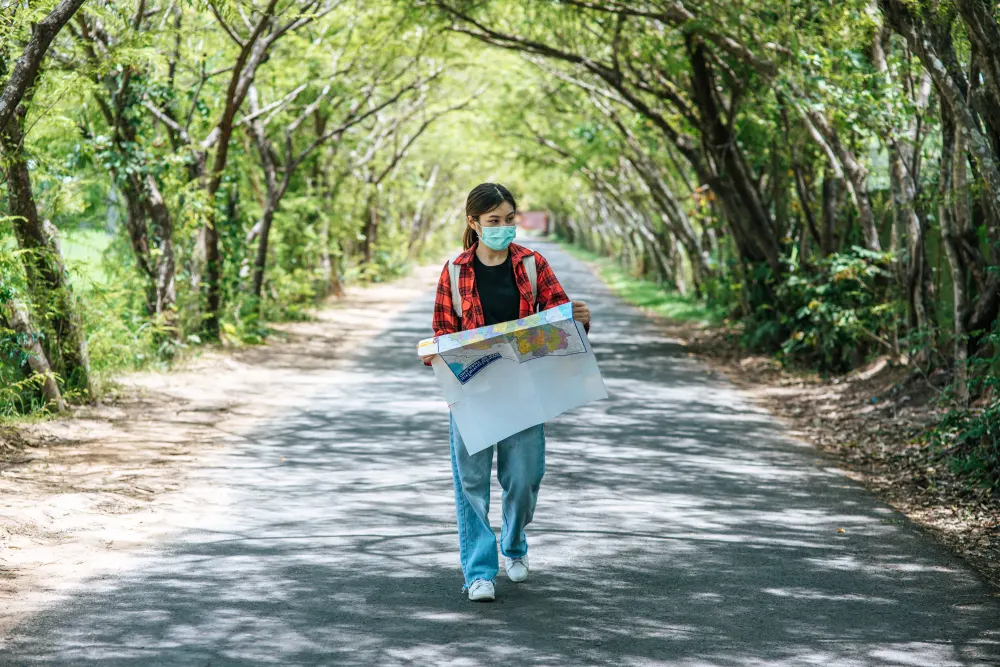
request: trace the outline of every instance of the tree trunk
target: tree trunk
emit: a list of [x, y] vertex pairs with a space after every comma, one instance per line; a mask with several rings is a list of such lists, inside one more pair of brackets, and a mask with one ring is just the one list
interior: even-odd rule
[[[119, 165], [109, 167], [112, 177], [121, 182], [121, 190], [127, 202], [127, 230], [137, 263], [146, 280], [147, 310], [150, 316], [156, 316], [158, 325], [172, 331], [169, 337], [178, 338], [180, 334], [176, 320], [175, 259], [173, 245], [173, 221], [155, 179], [149, 172], [149, 165], [135, 154], [133, 147], [139, 144], [136, 126], [125, 119], [140, 102], [129, 86], [139, 70], [127, 66], [120, 77], [112, 73], [100, 74], [104, 71], [102, 59], [96, 47], [107, 48], [107, 36], [88, 22], [84, 15], [77, 19], [82, 33], [81, 41], [93, 71], [93, 79], [98, 88], [107, 90], [107, 98], [95, 93], [95, 98], [111, 132], [113, 144], [120, 158]], [[175, 52], [168, 66], [168, 79], [173, 86], [180, 36], [179, 32]], [[143, 5], [139, 3], [132, 22], [133, 29], [139, 30], [144, 16]], [[172, 147], [177, 151], [179, 144], [178, 132], [167, 125]], [[178, 8], [174, 28], [179, 31], [181, 15]], [[131, 162], [134, 169], [122, 171], [120, 164]], [[151, 244], [156, 246], [155, 259], [150, 251]]]
[[[175, 308], [176, 300], [175, 276], [176, 264], [173, 243], [173, 220], [154, 177], [148, 173], [143, 176], [128, 176], [122, 183], [121, 189], [126, 201], [127, 218], [126, 225], [131, 246], [138, 266], [147, 283], [146, 288], [147, 311], [150, 316], [158, 316], [160, 324], [175, 329], [172, 337], [177, 337]], [[154, 258], [150, 250], [150, 244], [155, 244], [157, 251]], [[135, 141], [134, 132], [129, 141]]]
[[29, 366], [32, 371], [43, 378], [42, 393], [47, 402], [55, 407], [56, 411], [61, 413], [66, 411], [67, 407], [60, 391], [55, 377], [42, 346], [39, 342], [39, 333], [32, 324], [28, 309], [18, 302], [12, 300], [0, 305], [0, 320], [18, 335], [22, 339], [21, 347], [27, 353]]
[[[877, 0], [888, 23], [903, 37], [930, 75], [936, 90], [955, 120], [956, 132], [962, 135], [955, 145], [965, 145], [972, 158], [976, 180], [982, 184], [980, 199], [992, 240], [1000, 221], [1000, 164], [994, 140], [998, 129], [990, 125], [996, 114], [989, 109], [977, 109], [968, 96], [969, 83], [956, 55], [952, 39], [953, 14], [946, 12], [922, 12], [904, 0]], [[977, 345], [983, 334], [991, 328], [1000, 307], [1000, 275], [994, 272], [988, 278], [971, 313], [967, 328], [970, 333], [976, 332], [969, 344]], [[980, 123], [981, 118], [986, 121], [986, 131]], [[957, 227], [965, 223], [956, 220]]]
[[772, 136], [770, 151], [770, 162], [768, 175], [772, 206], [774, 213], [774, 227], [777, 231], [777, 236], [780, 238], [785, 236], [789, 237], [793, 236], [787, 213], [785, 181], [782, 177], [783, 170], [780, 160], [780, 153], [777, 135]]
[[[952, 20], [947, 16], [939, 23], [928, 21], [914, 13], [914, 9], [907, 0], [878, 0], [878, 4], [889, 24], [903, 37], [929, 73], [936, 89], [953, 114], [957, 126], [964, 134], [969, 150], [976, 162], [983, 180], [988, 210], [994, 220], [1000, 220], [1000, 167], [995, 150], [986, 134], [982, 130], [977, 115], [966, 97], [969, 86], [955, 53], [951, 37]], [[931, 17], [937, 19], [938, 14]]]
[[252, 294], [259, 301], [261, 297], [267, 259], [269, 234], [277, 204], [270, 195], [266, 199], [262, 216], [259, 222], [260, 232], [258, 236], [252, 285]]
[[967, 34], [972, 46], [972, 53], [982, 76], [984, 88], [979, 90], [980, 102], [977, 106], [982, 115], [988, 118], [994, 141], [994, 151], [1000, 150], [997, 144], [997, 135], [1000, 130], [1000, 26], [997, 21], [996, 10], [996, 3], [985, 0], [956, 0], [955, 4], [962, 18]]
[[325, 213], [321, 213], [320, 228], [320, 273], [321, 277], [320, 286], [320, 296], [325, 297], [329, 294], [332, 286], [333, 267], [329, 245], [330, 245], [330, 216]]
[[[812, 209], [813, 196], [807, 183], [800, 164], [795, 160], [792, 165], [797, 196], [802, 210], [802, 216], [805, 227], [812, 236], [813, 240], [825, 255], [825, 253], [822, 236], [817, 225], [815, 216]], [[807, 237], [806, 230], [803, 230], [803, 239]], [[801, 255], [802, 260], [805, 260], [805, 256]], [[805, 243], [804, 239], [801, 243]]]
[[408, 243], [408, 252], [409, 256], [413, 257], [418, 245], [418, 240], [424, 233], [426, 216], [424, 211], [437, 178], [439, 168], [439, 164], [435, 164], [427, 180], [411, 220]]
[[715, 97], [715, 76], [707, 61], [704, 45], [688, 35], [686, 39], [689, 61], [692, 68], [692, 84], [700, 116], [703, 151], [712, 158], [713, 172], [719, 182], [711, 186], [719, 195], [727, 209], [727, 216], [734, 224], [734, 238], [747, 259], [753, 261], [766, 260], [776, 277], [781, 274], [780, 251], [771, 217], [764, 208], [758, 186], [750, 174], [737, 142], [723, 118]]
[[693, 279], [696, 294], [700, 295], [702, 283], [708, 278], [708, 255], [704, 250], [686, 214], [656, 163], [649, 159], [648, 153], [612, 107], [601, 105], [601, 109], [613, 121], [632, 149], [632, 154], [625, 158], [634, 168], [647, 187], [654, 202], [676, 238], [683, 245], [691, 259]]
[[371, 264], [373, 260], [375, 247], [377, 239], [379, 221], [376, 195], [374, 191], [370, 196], [366, 208], [367, 215], [362, 248], [362, 253], [367, 264]]
[[203, 330], [209, 339], [219, 339], [222, 298], [222, 262], [216, 216], [215, 198], [221, 186], [227, 163], [236, 112], [243, 102], [255, 77], [257, 70], [274, 39], [261, 37], [273, 25], [276, 0], [270, 0], [250, 38], [245, 42], [238, 57], [227, 89], [222, 117], [213, 131], [218, 136], [215, 140], [216, 149], [210, 172], [206, 174], [207, 180], [206, 192], [209, 205], [207, 218], [200, 238], [204, 263], [204, 272], [206, 311], [203, 320]]
[[221, 275], [219, 241], [219, 236], [216, 227], [216, 217], [213, 213], [200, 231], [198, 241], [199, 248], [198, 253], [203, 270], [199, 279], [199, 290], [202, 294], [206, 305], [205, 311], [201, 317], [201, 329], [208, 339], [218, 339], [220, 330], [221, 288]]
[[[271, 144], [267, 137], [263, 126], [258, 118], [248, 124], [248, 130], [254, 140], [264, 173], [266, 190], [261, 218], [254, 228], [257, 233], [257, 244], [252, 285], [252, 294], [256, 300], [260, 301], [267, 259], [269, 235], [274, 216], [280, 199], [276, 161]], [[250, 112], [256, 114], [259, 110], [256, 88], [251, 85], [248, 96]]]
[[927, 332], [930, 328], [928, 284], [930, 277], [925, 254], [924, 225], [915, 208], [916, 186], [906, 167], [905, 154], [898, 146], [891, 150], [891, 173], [893, 198], [899, 217], [906, 231], [906, 280], [907, 296], [910, 314], [910, 326]]
[[655, 167], [641, 156], [637, 156], [633, 162], [637, 172], [649, 188], [652, 199], [668, 224], [672, 233], [683, 246], [691, 259], [694, 287], [697, 294], [701, 294], [701, 286], [708, 277], [708, 257], [699, 240], [687, 216], [675, 195], [660, 173], [654, 171]]
[[339, 278], [339, 256], [341, 252], [339, 241], [331, 236], [331, 216], [334, 209], [342, 179], [337, 179], [336, 183], [331, 184], [326, 169], [322, 167], [319, 171], [320, 193], [326, 202], [325, 209], [321, 217], [321, 265], [324, 282], [323, 287], [323, 295], [332, 294], [338, 297], [343, 296], [344, 292]]
[[146, 212], [135, 176], [131, 176], [121, 181], [121, 190], [126, 202], [126, 229], [137, 265], [145, 281], [146, 303], [147, 314], [151, 316], [156, 312], [156, 296], [154, 270], [151, 266], [147, 230]]
[[681, 296], [687, 296], [689, 291], [688, 287], [684, 278], [683, 269], [683, 259], [681, 249], [683, 246], [675, 239], [669, 236], [665, 236], [661, 238], [661, 243], [665, 249], [666, 256], [661, 255], [660, 259], [663, 269], [662, 268], [663, 280], [669, 285], [673, 285]]
[[[930, 76], [924, 71], [916, 90], [909, 91], [916, 114], [911, 115], [906, 131], [899, 131], [892, 125], [885, 141], [889, 150], [891, 193], [894, 206], [893, 247], [895, 251], [900, 225], [906, 229], [905, 279], [910, 328], [926, 332], [932, 332], [930, 300], [930, 271], [926, 260], [924, 222], [918, 211], [916, 204], [918, 178], [914, 171], [919, 153], [919, 116], [927, 107], [931, 84]], [[894, 86], [883, 48], [883, 41], [887, 40], [889, 32], [884, 26], [876, 35], [872, 45], [871, 58], [875, 67], [883, 77], [886, 85]], [[924, 347], [918, 356], [918, 363], [923, 363], [927, 357], [928, 350]]]
[[841, 185], [842, 179], [837, 176], [828, 168], [824, 173], [824, 177], [822, 185], [822, 208], [823, 224], [821, 236], [821, 246], [823, 254], [827, 256], [837, 251], [837, 240], [835, 236], [837, 213], [839, 206]]
[[968, 343], [966, 326], [968, 317], [967, 294], [966, 288], [967, 272], [956, 234], [956, 219], [968, 213], [960, 199], [965, 197], [964, 186], [954, 187], [964, 183], [964, 147], [961, 143], [961, 135], [955, 132], [955, 126], [946, 108], [942, 108], [942, 148], [939, 181], [939, 215], [942, 241], [948, 261], [953, 285], [953, 345], [954, 387], [959, 405], [967, 406], [969, 399], [967, 376]]
[[841, 166], [850, 189], [857, 210], [866, 248], [873, 251], [881, 251], [881, 246], [867, 185], [868, 171], [842, 142], [837, 131], [820, 111], [805, 111], [808, 120], [823, 138]]
[[144, 180], [145, 188], [145, 206], [152, 224], [153, 237], [157, 245], [158, 251], [154, 266], [156, 282], [156, 312], [160, 319], [160, 324], [173, 330], [172, 338], [179, 338], [180, 332], [177, 328], [176, 315], [176, 287], [175, 283], [176, 263], [173, 240], [173, 218], [165, 203], [154, 177], [147, 173]]
[[40, 219], [34, 197], [27, 163], [23, 153], [23, 135], [21, 126], [24, 116], [23, 105], [0, 134], [0, 145], [6, 162], [8, 205], [19, 247], [27, 252], [22, 255], [34, 301], [45, 315], [46, 329], [51, 328], [52, 335], [45, 346], [50, 364], [63, 379], [67, 387], [84, 392], [88, 397], [93, 395], [84, 329], [69, 285], [54, 226]]

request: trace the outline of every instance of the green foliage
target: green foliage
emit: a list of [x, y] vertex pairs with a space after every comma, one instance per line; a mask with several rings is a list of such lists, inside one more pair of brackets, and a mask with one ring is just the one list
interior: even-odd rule
[[933, 449], [937, 457], [947, 462], [955, 472], [1000, 496], [1000, 371], [1000, 322], [995, 322], [993, 329], [985, 338], [992, 347], [992, 356], [969, 359], [969, 374], [968, 387], [970, 396], [981, 396], [982, 407], [975, 409], [952, 409], [942, 422], [925, 434], [924, 439]]
[[[20, 335], [5, 326], [0, 318], [0, 417], [23, 411], [25, 400], [30, 401], [34, 398], [36, 388], [26, 381], [23, 370], [29, 361], [23, 345], [28, 342]], [[0, 303], [12, 296], [12, 290], [0, 285]]]
[[[982, 392], [985, 402], [983, 407], [976, 409], [952, 409], [940, 423], [926, 433], [923, 438], [938, 459], [947, 463], [953, 471], [977, 486], [983, 487], [996, 495], [1000, 495], [1000, 377], [994, 373], [972, 376], [969, 382], [971, 392]], [[1000, 333], [995, 329], [990, 338], [995, 350], [1000, 343]], [[978, 360], [996, 368], [1000, 360], [1000, 353], [989, 360]]]
[[163, 332], [146, 312], [144, 282], [136, 270], [134, 258], [127, 241], [119, 236], [110, 237], [97, 232], [71, 234], [66, 245], [69, 257], [78, 256], [78, 260], [68, 262], [74, 288], [80, 299], [83, 320], [86, 326], [92, 371], [99, 386], [108, 382], [119, 372], [145, 369], [149, 367], [164, 369], [172, 351], [167, 347], [162, 347]]
[[5, 232], [5, 221], [0, 221], [0, 419], [15, 415], [29, 413], [40, 408], [42, 403], [38, 389], [42, 379], [32, 375], [28, 366], [29, 356], [25, 346], [42, 337], [37, 334], [20, 334], [9, 328], [7, 323], [8, 305], [21, 298], [24, 290], [23, 270], [18, 260], [20, 252], [15, 250], [12, 239]]
[[[799, 264], [793, 256], [789, 262], [785, 279], [774, 287], [772, 299], [766, 300], [763, 292], [751, 295], [752, 315], [745, 319], [744, 344], [751, 349], [777, 351], [782, 359], [815, 366], [824, 371], [846, 371], [875, 344], [891, 349], [887, 337], [900, 313], [887, 289], [891, 256], [887, 253], [875, 253], [854, 245], [848, 252], [831, 254], [810, 267]], [[769, 278], [766, 265], [755, 268], [761, 278]]]
[[955, 472], [979, 486], [984, 487], [995, 493], [1000, 492], [1000, 401], [994, 400], [988, 407], [975, 411], [957, 410], [948, 413], [943, 421], [933, 429], [927, 437], [934, 447], [936, 455], [947, 462]]

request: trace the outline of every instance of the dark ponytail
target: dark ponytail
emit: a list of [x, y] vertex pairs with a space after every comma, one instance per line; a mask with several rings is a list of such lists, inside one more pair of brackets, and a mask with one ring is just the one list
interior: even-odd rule
[[470, 248], [478, 242], [478, 233], [472, 228], [468, 226], [466, 221], [467, 225], [463, 237], [463, 248], [466, 250]]
[[[500, 206], [505, 201], [509, 202], [516, 213], [517, 209], [516, 201], [510, 191], [502, 185], [493, 183], [482, 183], [474, 188], [468, 196], [466, 206], [466, 215], [477, 221], [481, 214], [490, 212]], [[468, 225], [467, 217], [465, 221], [466, 226], [463, 238], [463, 248], [468, 249], [478, 242], [478, 233]]]

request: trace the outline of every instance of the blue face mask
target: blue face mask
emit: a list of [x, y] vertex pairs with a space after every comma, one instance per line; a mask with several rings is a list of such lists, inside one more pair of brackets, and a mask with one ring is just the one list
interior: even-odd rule
[[505, 225], [507, 226], [489, 227], [481, 227], [480, 238], [486, 246], [496, 251], [501, 251], [507, 248], [515, 237], [516, 233], [516, 225]]

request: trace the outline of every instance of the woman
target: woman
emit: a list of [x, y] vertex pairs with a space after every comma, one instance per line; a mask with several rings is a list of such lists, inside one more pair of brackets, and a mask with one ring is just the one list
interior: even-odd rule
[[[520, 318], [570, 301], [543, 256], [511, 241], [515, 235], [516, 202], [510, 192], [500, 184], [484, 183], [471, 190], [466, 203], [467, 225], [464, 236], [464, 252], [452, 261], [458, 268], [458, 289], [461, 296], [461, 318], [453, 306], [451, 273], [446, 263], [438, 283], [433, 320], [435, 337]], [[488, 518], [493, 447], [469, 456], [452, 416], [450, 422], [450, 445], [458, 527], [461, 564], [470, 601], [493, 601], [498, 562], [496, 539]], [[514, 582], [523, 582], [528, 576], [527, 544], [524, 528], [531, 521], [545, 465], [544, 425], [538, 424], [496, 443], [499, 480], [503, 489], [500, 546], [508, 576]], [[589, 332], [590, 312], [584, 301], [573, 302], [573, 315]], [[523, 260], [533, 255], [537, 296], [533, 303], [531, 279]], [[423, 362], [429, 366], [434, 355], [427, 355]]]

